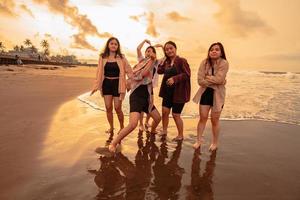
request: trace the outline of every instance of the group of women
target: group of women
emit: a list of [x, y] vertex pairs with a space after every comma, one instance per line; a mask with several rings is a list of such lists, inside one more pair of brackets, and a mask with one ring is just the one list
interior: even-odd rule
[[[155, 134], [158, 125], [162, 120], [162, 130], [159, 135], [166, 136], [169, 122], [169, 115], [172, 109], [172, 115], [178, 131], [178, 135], [172, 140], [177, 141], [183, 141], [183, 121], [181, 117], [181, 113], [186, 103], [190, 101], [191, 85], [190, 79], [191, 75], [189, 65], [186, 59], [177, 55], [177, 47], [175, 43], [170, 40], [163, 45], [157, 44], [152, 46], [149, 40], [142, 41], [137, 48], [137, 63], [132, 69], [125, 57], [121, 52], [119, 40], [115, 36], [108, 39], [104, 49], [99, 58], [95, 82], [92, 90], [91, 95], [99, 90], [104, 99], [107, 117], [110, 127], [106, 132], [112, 134], [114, 130], [113, 115], [113, 106], [118, 118], [120, 125], [120, 130], [109, 146], [110, 152], [115, 152], [117, 147], [125, 137], [135, 129], [140, 121], [140, 129], [143, 129], [143, 113], [147, 114], [145, 125], [146, 128], [150, 128], [150, 133]], [[225, 100], [225, 92], [226, 76], [229, 66], [226, 60], [225, 52], [222, 44], [218, 42], [211, 45], [208, 50], [208, 56], [201, 62], [198, 72], [197, 80], [200, 87], [192, 100], [199, 105], [199, 112], [200, 118], [197, 127], [197, 140], [194, 145], [194, 148], [199, 148], [204, 141], [203, 137], [204, 129], [210, 112], [212, 127], [212, 141], [209, 150], [213, 151], [217, 149], [220, 129], [219, 119]], [[159, 95], [162, 99], [162, 111], [161, 115], [153, 103], [153, 87], [158, 86], [158, 75], [163, 74]], [[130, 108], [129, 121], [128, 125], [124, 128], [124, 115], [122, 111], [122, 102], [124, 99], [125, 93], [130, 90], [129, 102]], [[159, 60], [156, 55], [156, 49], [162, 48], [165, 57]], [[149, 45], [146, 49], [143, 57], [141, 50], [145, 43]], [[150, 117], [153, 119], [151, 125], [147, 124]]]

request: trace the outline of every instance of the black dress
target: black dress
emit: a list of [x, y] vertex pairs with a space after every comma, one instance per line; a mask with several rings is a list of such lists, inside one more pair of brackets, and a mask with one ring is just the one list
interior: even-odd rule
[[[213, 101], [214, 89], [209, 87], [208, 86], [202, 95], [200, 101], [200, 105], [208, 105], [213, 106]], [[212, 68], [212, 75], [214, 75], [214, 68]]]

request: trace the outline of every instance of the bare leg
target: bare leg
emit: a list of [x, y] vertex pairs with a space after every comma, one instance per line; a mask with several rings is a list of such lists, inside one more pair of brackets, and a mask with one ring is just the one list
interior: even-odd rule
[[145, 122], [145, 127], [148, 128], [150, 127], [149, 121], [150, 117], [150, 114], [147, 114]]
[[200, 146], [203, 142], [203, 133], [206, 125], [207, 119], [208, 121], [208, 116], [211, 106], [207, 105], [199, 105], [199, 112], [200, 118], [198, 122], [197, 129], [197, 141], [194, 145], [195, 150], [196, 149], [200, 147]]
[[122, 109], [122, 101], [118, 98], [120, 97], [113, 97], [114, 102], [115, 110], [117, 114], [120, 126], [120, 131], [123, 127], [124, 129], [124, 115]]
[[144, 112], [142, 112], [140, 116], [139, 123], [139, 130], [144, 131], [145, 130], [144, 127], [143, 120], [144, 116]]
[[120, 143], [123, 138], [125, 137], [135, 129], [138, 123], [140, 117], [140, 113], [136, 112], [131, 112], [129, 116], [129, 124], [121, 130], [120, 131], [116, 138], [113, 140], [109, 146], [109, 151], [114, 152], [116, 151], [116, 147], [118, 143]]
[[167, 130], [169, 122], [169, 117], [170, 109], [166, 107], [163, 106], [162, 109], [162, 119], [163, 131], [162, 135], [166, 135], [167, 134]]
[[149, 116], [150, 118], [150, 115], [153, 119], [151, 127], [151, 133], [156, 133], [156, 129], [161, 120], [161, 118], [160, 114], [157, 109], [153, 109], [155, 110], [151, 110], [153, 111], [147, 115], [147, 117]]
[[179, 113], [180, 114], [176, 113], [172, 113], [173, 118], [175, 122], [178, 132], [177, 138], [176, 136], [174, 139], [175, 140], [182, 140], [183, 138], [183, 121], [181, 117], [181, 114]]
[[[149, 122], [150, 118], [150, 113], [148, 113], [146, 117], [145, 123], [145, 127], [148, 131], [148, 129], [150, 126]], [[154, 103], [154, 97], [152, 93], [151, 98], [153, 101], [153, 105]]]
[[212, 141], [212, 145], [211, 143], [210, 149], [211, 151], [216, 150], [218, 145], [218, 141], [220, 129], [220, 124], [219, 120], [220, 118], [221, 112], [211, 112], [211, 116], [212, 130], [213, 136]]
[[110, 127], [110, 129], [106, 132], [111, 133], [112, 133], [114, 128], [113, 121], [113, 114], [112, 109], [113, 111], [113, 106], [112, 101], [113, 103], [113, 99], [112, 95], [104, 95], [104, 99], [106, 111], [107, 120], [108, 120]]

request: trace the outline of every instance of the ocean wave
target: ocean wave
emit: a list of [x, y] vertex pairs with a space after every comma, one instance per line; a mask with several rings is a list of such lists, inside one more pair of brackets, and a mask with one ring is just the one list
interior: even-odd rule
[[237, 75], [250, 76], [254, 76], [271, 77], [284, 77], [289, 79], [300, 78], [300, 72], [291, 72], [273, 71], [239, 71], [233, 70], [235, 71], [229, 71], [229, 76], [232, 75]]
[[[295, 119], [280, 119], [275, 117], [271, 117], [260, 115], [256, 113], [242, 113], [237, 111], [236, 113], [224, 113], [223, 117], [221, 117], [221, 120], [230, 121], [230, 120], [234, 121], [238, 121], [255, 120], [261, 121], [276, 122], [289, 124], [296, 125], [300, 125], [300, 121]], [[90, 97], [89, 92], [81, 95], [76, 98], [93, 109], [105, 112], [105, 106], [100, 104], [95, 103], [93, 100], [89, 99]], [[195, 119], [199, 117], [199, 115], [196, 111], [196, 113], [182, 113], [182, 115], [181, 115], [183, 119]], [[129, 110], [130, 109], [126, 108], [128, 105], [125, 104], [125, 107], [123, 110], [125, 116], [129, 116]], [[172, 118], [171, 114], [169, 118]], [[128, 95], [125, 97], [128, 98]]]

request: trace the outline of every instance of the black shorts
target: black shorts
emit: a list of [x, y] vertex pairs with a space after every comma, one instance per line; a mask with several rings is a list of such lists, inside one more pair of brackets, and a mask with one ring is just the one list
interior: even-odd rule
[[169, 98], [163, 98], [162, 105], [164, 107], [166, 107], [170, 109], [172, 108], [172, 113], [179, 114], [181, 114], [182, 111], [185, 104], [186, 103], [173, 103], [173, 101]]
[[200, 105], [208, 105], [213, 106], [213, 97], [214, 89], [208, 87], [207, 89], [206, 87], [206, 89], [201, 96], [200, 103]]
[[103, 95], [112, 95], [114, 97], [118, 97], [121, 95], [118, 92], [119, 83], [119, 79], [109, 79], [105, 78], [103, 81], [102, 87], [102, 91]]
[[[131, 93], [129, 98], [130, 108], [130, 112], [137, 112], [141, 113], [142, 112], [149, 113], [148, 109], [149, 107], [149, 94], [148, 90], [147, 85], [140, 85], [139, 87], [134, 90], [132, 94]], [[153, 107], [155, 108], [154, 105]]]

